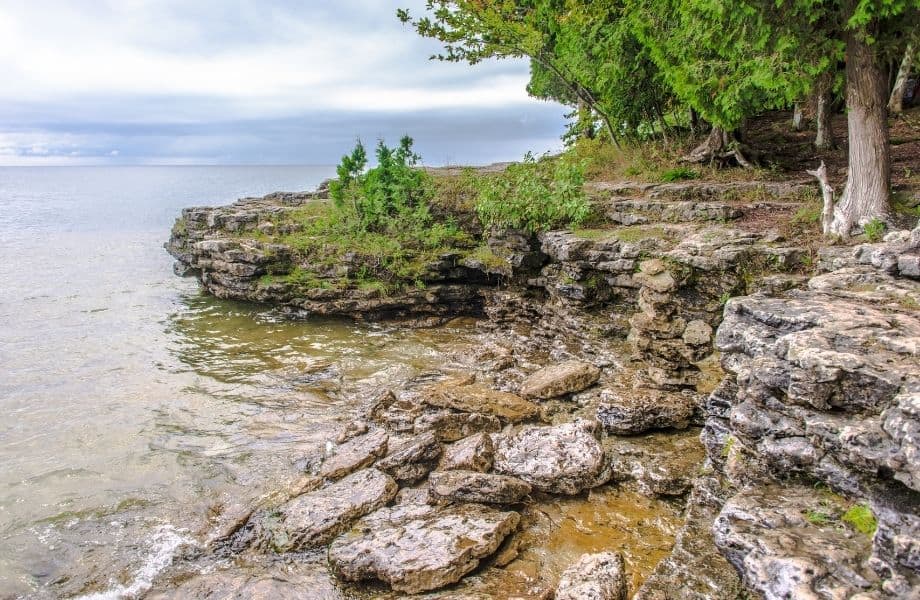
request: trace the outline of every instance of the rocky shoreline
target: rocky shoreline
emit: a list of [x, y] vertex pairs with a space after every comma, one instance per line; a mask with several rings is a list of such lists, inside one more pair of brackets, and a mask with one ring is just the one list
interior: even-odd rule
[[[791, 598], [911, 598], [920, 595], [920, 230], [890, 233], [882, 243], [822, 248], [816, 255], [772, 228], [744, 227], [745, 220], [759, 213], [791, 209], [783, 196], [800, 183], [762, 185], [768, 199], [749, 203], [719, 200], [741, 184], [597, 185], [591, 192], [606, 221], [597, 231], [551, 231], [536, 237], [501, 231], [486, 238], [490, 259], [460, 252], [431, 263], [424, 287], [387, 295], [335, 285], [339, 271], [307, 290], [265, 276], [292, 267], [290, 249], [271, 243], [270, 232], [286, 222], [277, 216], [324, 198], [322, 194], [274, 194], [225, 207], [185, 209], [167, 245], [181, 275], [194, 275], [216, 296], [278, 304], [294, 315], [316, 314], [368, 319], [395, 318], [429, 326], [461, 314], [480, 318], [484, 336], [467, 372], [439, 372], [361, 402], [358, 411], [295, 487], [239, 514], [226, 516], [202, 554], [258, 564], [295, 561], [319, 551], [336, 577], [346, 584], [366, 582], [402, 593], [432, 593], [431, 598], [484, 598], [490, 595], [461, 587], [467, 575], [509, 566], [522, 550], [521, 533], [532, 507], [550, 497], [583, 497], [602, 489], [622, 489], [684, 506], [682, 526], [668, 556], [638, 584], [616, 546], [580, 558], [562, 575], [513, 592], [517, 597], [682, 599]], [[151, 597], [190, 597], [205, 589], [230, 597], [300, 597], [305, 582], [284, 574], [265, 579], [237, 573], [232, 567], [214, 574], [183, 576], [151, 593]]]

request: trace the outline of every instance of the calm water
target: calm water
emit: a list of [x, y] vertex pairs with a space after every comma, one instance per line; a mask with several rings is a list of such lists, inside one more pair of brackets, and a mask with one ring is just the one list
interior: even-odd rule
[[112, 599], [142, 592], [176, 547], [188, 540], [211, 506], [255, 496], [297, 472], [292, 462], [317, 450], [343, 411], [343, 398], [370, 393], [379, 384], [404, 377], [437, 362], [459, 332], [403, 332], [331, 322], [293, 323], [281, 321], [264, 308], [218, 301], [199, 294], [195, 281], [172, 276], [170, 258], [161, 247], [181, 206], [223, 204], [242, 196], [312, 188], [334, 170], [326, 167], [127, 167], [119, 168], [0, 168], [0, 507], [0, 597], [53, 597], [97, 593]]

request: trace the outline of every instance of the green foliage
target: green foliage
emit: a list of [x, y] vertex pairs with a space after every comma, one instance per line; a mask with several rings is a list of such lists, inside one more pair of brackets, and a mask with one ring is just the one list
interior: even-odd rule
[[673, 182], [685, 180], [690, 180], [699, 178], [700, 174], [696, 171], [687, 167], [677, 167], [663, 172], [660, 179], [665, 182]]
[[825, 526], [830, 524], [834, 521], [833, 515], [822, 509], [810, 509], [805, 514], [805, 519], [810, 523], [817, 526]]
[[510, 165], [503, 173], [481, 178], [477, 184], [479, 195], [475, 210], [486, 227], [508, 228], [536, 232], [558, 227], [578, 226], [591, 215], [591, 207], [583, 191], [584, 177], [584, 167], [564, 157], [556, 160], [545, 159], [537, 160], [529, 153], [522, 162]]
[[726, 440], [721, 450], [720, 454], [721, 458], [726, 459], [729, 457], [734, 446], [735, 438], [730, 435]]
[[873, 243], [881, 241], [884, 236], [886, 228], [886, 224], [878, 218], [875, 218], [864, 225], [864, 232], [868, 240]]
[[870, 536], [874, 535], [877, 528], [877, 521], [868, 504], [857, 504], [848, 509], [841, 517], [841, 521], [849, 525], [859, 532], [865, 535]]

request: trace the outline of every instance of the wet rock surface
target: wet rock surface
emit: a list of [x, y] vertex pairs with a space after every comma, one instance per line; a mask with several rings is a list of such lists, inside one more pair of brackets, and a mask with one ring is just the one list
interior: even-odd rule
[[391, 477], [375, 469], [367, 469], [353, 474], [324, 488], [298, 496], [279, 507], [277, 511], [261, 515], [260, 527], [266, 534], [266, 542], [277, 552], [286, 552], [315, 547], [327, 543], [336, 535], [348, 527], [355, 520], [387, 503], [395, 497], [398, 487]]
[[506, 536], [518, 526], [519, 515], [514, 512], [497, 510], [476, 504], [462, 504], [406, 515], [386, 514], [357, 527], [333, 542], [329, 550], [330, 565], [337, 575], [348, 581], [375, 579], [388, 583], [393, 589], [408, 593], [416, 593], [439, 588], [457, 581], [466, 574], [476, 568], [481, 560], [495, 552]]
[[612, 552], [585, 555], [564, 572], [554, 595], [554, 600], [626, 600], [628, 590], [625, 575], [625, 567], [622, 555]]
[[324, 460], [319, 471], [319, 475], [326, 478], [336, 479], [370, 465], [377, 459], [386, 454], [389, 435], [383, 430], [377, 430], [371, 433], [355, 437], [338, 446], [333, 455]]
[[520, 393], [522, 397], [529, 399], [548, 399], [579, 392], [595, 384], [600, 376], [600, 369], [591, 364], [575, 361], [568, 361], [563, 363], [546, 367], [526, 378], [521, 384]]
[[491, 470], [494, 459], [494, 445], [490, 435], [484, 433], [467, 437], [446, 447], [438, 467], [441, 471], [456, 470], [463, 470], [485, 472]]
[[429, 405], [442, 408], [449, 408], [461, 412], [491, 415], [505, 422], [515, 423], [535, 418], [539, 413], [539, 406], [512, 393], [497, 391], [484, 384], [459, 380], [449, 380], [432, 386], [423, 391], [422, 400]]
[[466, 502], [490, 504], [515, 504], [524, 499], [531, 491], [531, 486], [525, 482], [514, 477], [471, 471], [452, 470], [454, 471], [433, 472], [429, 478], [429, 495], [435, 502]]
[[405, 443], [377, 462], [376, 467], [392, 476], [397, 481], [401, 483], [413, 483], [425, 477], [436, 465], [442, 451], [442, 447], [433, 433], [428, 432]]
[[499, 473], [517, 477], [527, 482], [540, 491], [562, 494], [575, 494], [598, 484], [598, 479], [605, 466], [604, 450], [596, 438], [597, 426], [595, 422], [579, 420], [571, 423], [550, 427], [529, 426], [511, 435], [496, 436], [494, 470]]
[[634, 437], [609, 439], [605, 441], [611, 465], [613, 479], [623, 484], [632, 484], [641, 494], [652, 497], [663, 496], [681, 496], [689, 492], [694, 482], [698, 478], [705, 461], [705, 450], [699, 441], [699, 429], [694, 429], [678, 434], [657, 434]]
[[659, 429], [684, 429], [688, 427], [697, 409], [697, 398], [691, 394], [670, 392], [661, 390], [639, 389], [637, 390], [605, 390], [601, 395], [601, 402], [596, 410], [597, 419], [608, 433], [617, 434], [637, 434]]

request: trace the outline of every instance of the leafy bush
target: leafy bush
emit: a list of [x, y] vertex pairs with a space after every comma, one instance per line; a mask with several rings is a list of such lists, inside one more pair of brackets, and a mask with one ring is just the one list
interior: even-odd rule
[[864, 232], [867, 238], [871, 242], [877, 242], [882, 240], [886, 229], [886, 224], [878, 218], [875, 218], [864, 225]]
[[686, 180], [691, 180], [699, 178], [700, 174], [696, 171], [687, 167], [678, 167], [663, 172], [660, 179], [665, 182], [674, 182]]
[[583, 190], [584, 178], [584, 166], [564, 157], [556, 160], [545, 159], [537, 160], [529, 152], [522, 162], [510, 165], [503, 173], [482, 178], [476, 183], [479, 195], [476, 205], [477, 213], [484, 226], [525, 230], [532, 233], [562, 226], [576, 226], [584, 222], [591, 214], [591, 209]]

